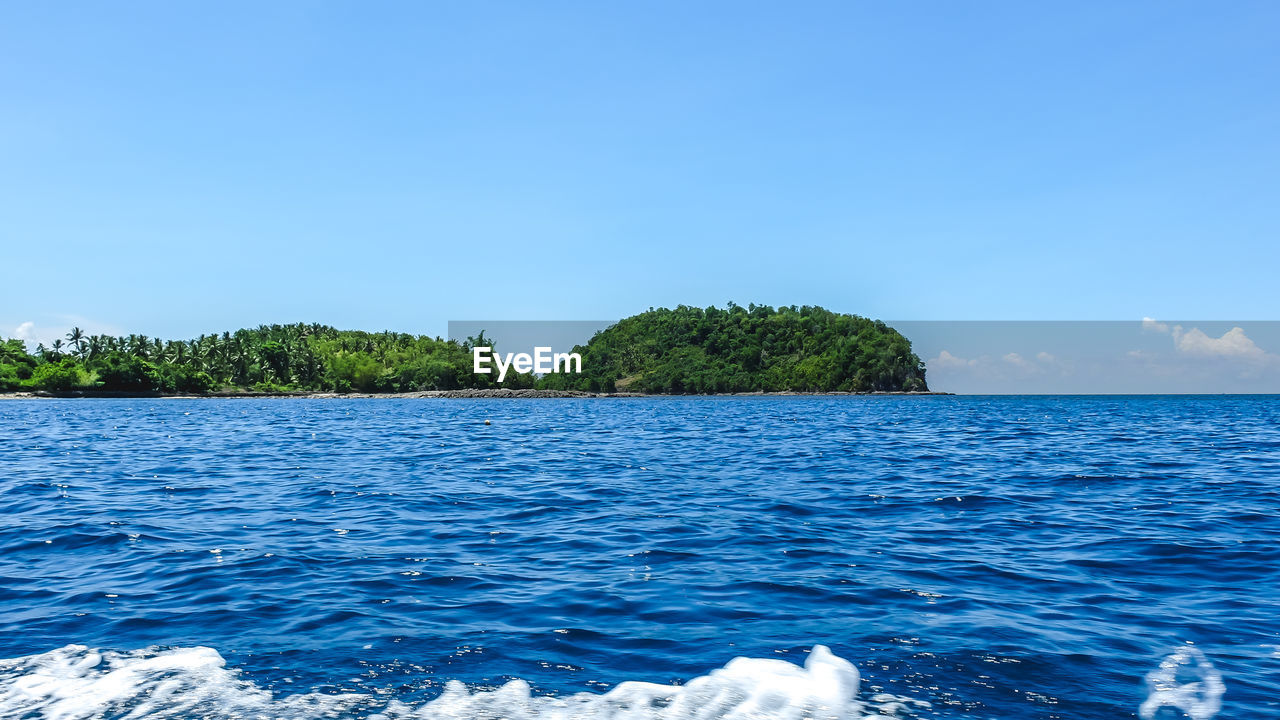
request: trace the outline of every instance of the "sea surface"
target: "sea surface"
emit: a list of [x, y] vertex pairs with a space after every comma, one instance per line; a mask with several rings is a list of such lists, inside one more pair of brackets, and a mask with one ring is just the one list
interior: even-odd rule
[[794, 718], [1280, 718], [1280, 397], [789, 397], [520, 400], [153, 399], [0, 401], [0, 659], [0, 717], [5, 718]]

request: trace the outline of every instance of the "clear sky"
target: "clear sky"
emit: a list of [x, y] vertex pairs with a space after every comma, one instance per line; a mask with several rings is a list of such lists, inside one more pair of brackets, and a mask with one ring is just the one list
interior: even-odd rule
[[315, 321], [344, 327], [444, 334], [450, 319], [607, 319], [674, 304], [810, 304], [882, 318], [929, 320], [1015, 319], [1280, 318], [1280, 181], [1280, 5], [1274, 2], [670, 3], [323, 3], [4, 3], [0, 12], [0, 334], [65, 332], [65, 327], [177, 337], [272, 322]]

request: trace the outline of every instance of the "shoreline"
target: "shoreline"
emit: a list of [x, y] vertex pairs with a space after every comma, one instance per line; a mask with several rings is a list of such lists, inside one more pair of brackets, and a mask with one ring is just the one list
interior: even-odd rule
[[805, 397], [814, 396], [837, 397], [910, 396], [949, 396], [955, 393], [929, 391], [811, 392], [790, 391], [673, 395], [618, 392], [611, 393], [563, 390], [531, 389], [494, 389], [490, 388], [383, 393], [344, 393], [313, 391], [281, 392], [216, 392], [204, 394], [160, 393], [138, 393], [84, 390], [62, 392], [28, 391], [0, 393], [0, 399], [117, 399], [124, 398], [147, 399], [252, 399], [270, 398], [293, 399], [556, 399], [710, 397]]

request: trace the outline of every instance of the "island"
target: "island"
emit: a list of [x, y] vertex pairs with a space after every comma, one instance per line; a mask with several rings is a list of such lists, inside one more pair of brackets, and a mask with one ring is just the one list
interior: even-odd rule
[[20, 339], [0, 342], [0, 392], [83, 396], [117, 394], [155, 395], [340, 394], [492, 397], [794, 393], [928, 393], [924, 364], [912, 350], [909, 340], [883, 322], [811, 306], [729, 305], [725, 307], [653, 308], [617, 322], [573, 350], [581, 357], [581, 372], [553, 374], [507, 373], [500, 384], [493, 374], [474, 373], [472, 348], [491, 345], [482, 334], [462, 341], [401, 333], [342, 330], [319, 324], [267, 325], [173, 342], [144, 336], [91, 336], [74, 327], [67, 336], [30, 353]]

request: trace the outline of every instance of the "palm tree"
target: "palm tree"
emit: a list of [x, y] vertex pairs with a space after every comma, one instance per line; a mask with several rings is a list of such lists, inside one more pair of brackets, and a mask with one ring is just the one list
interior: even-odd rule
[[85, 353], [85, 337], [82, 331], [79, 327], [73, 327], [67, 337], [76, 353], [83, 357]]

